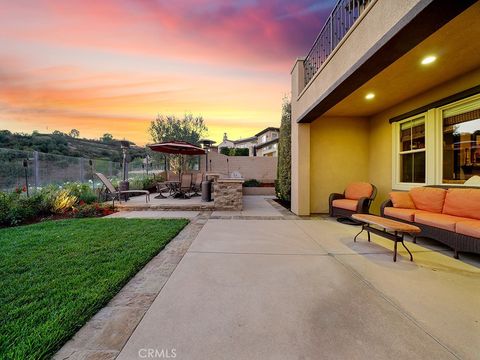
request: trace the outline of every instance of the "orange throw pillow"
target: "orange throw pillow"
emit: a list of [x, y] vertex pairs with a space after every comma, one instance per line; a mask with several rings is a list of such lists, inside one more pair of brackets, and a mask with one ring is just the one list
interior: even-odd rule
[[411, 209], [415, 209], [415, 205], [409, 193], [407, 192], [390, 192], [389, 194], [391, 200], [393, 204], [393, 207], [398, 208]]
[[442, 211], [447, 191], [441, 188], [421, 187], [410, 189], [410, 195], [417, 209], [437, 213], [441, 213]]

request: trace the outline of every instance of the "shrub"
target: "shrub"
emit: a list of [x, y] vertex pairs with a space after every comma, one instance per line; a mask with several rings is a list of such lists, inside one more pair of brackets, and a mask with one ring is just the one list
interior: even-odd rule
[[97, 196], [87, 184], [67, 183], [62, 190], [53, 184], [40, 189], [29, 196], [25, 193], [26, 189], [16, 189], [13, 193], [0, 192], [0, 227], [11, 226], [15, 226], [30, 221], [39, 220], [44, 216], [50, 216], [53, 214], [58, 214], [62, 217], [80, 217], [101, 216], [110, 215], [114, 210], [109, 206], [96, 203]]
[[247, 148], [233, 148], [225, 147], [220, 149], [220, 153], [224, 155], [231, 156], [249, 156], [249, 149]]
[[76, 197], [78, 202], [82, 201], [85, 203], [89, 204], [93, 203], [97, 201], [97, 196], [89, 184], [79, 183], [67, 183], [62, 187], [66, 190], [72, 195]]
[[230, 152], [230, 156], [249, 156], [249, 149], [247, 148], [232, 148]]
[[19, 194], [18, 192], [11, 193], [0, 193], [0, 226], [14, 226], [34, 218], [39, 213], [39, 197], [28, 197], [24, 194]]
[[244, 187], [259, 187], [261, 183], [257, 180], [255, 179], [248, 179], [250, 180], [246, 180], [243, 184]]
[[53, 205], [56, 197], [59, 190], [57, 186], [51, 185], [48, 186], [43, 188], [37, 191], [36, 195], [34, 196], [39, 196], [40, 200], [39, 209], [40, 212], [46, 214], [50, 214], [52, 211]]
[[130, 189], [141, 190], [147, 190], [155, 186], [157, 182], [157, 180], [153, 177], [142, 177], [144, 178], [139, 178], [131, 180], [130, 181], [129, 183]]
[[220, 149], [220, 153], [224, 155], [229, 156], [231, 148], [227, 147], [223, 147]]
[[277, 179], [275, 186], [277, 197], [283, 201], [290, 202], [291, 196], [291, 104], [288, 99], [284, 99], [282, 106], [282, 112], [280, 134], [278, 148], [278, 156]]
[[52, 209], [53, 213], [58, 214], [64, 213], [73, 208], [73, 206], [77, 201], [77, 197], [71, 194], [68, 190], [64, 189], [62, 190], [61, 190], [57, 193], [52, 205]]
[[104, 216], [112, 214], [114, 210], [112, 206], [97, 203], [91, 204], [83, 204], [73, 209], [73, 216], [77, 218]]

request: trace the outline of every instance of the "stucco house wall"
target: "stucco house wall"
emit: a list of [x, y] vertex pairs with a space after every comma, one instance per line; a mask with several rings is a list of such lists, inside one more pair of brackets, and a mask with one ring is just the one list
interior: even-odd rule
[[328, 213], [328, 197], [331, 192], [342, 192], [346, 185], [355, 181], [368, 181], [369, 121], [364, 118], [335, 118], [323, 117], [311, 123], [310, 132], [311, 136], [310, 143], [310, 213]]
[[[273, 183], [277, 177], [277, 164], [278, 158], [268, 157], [229, 156], [214, 152], [210, 152], [208, 155], [209, 165], [209, 172], [214, 172], [228, 175], [235, 171], [238, 171], [244, 179], [255, 179], [265, 183]], [[202, 172], [205, 172], [205, 157], [201, 155], [200, 168]]]
[[[411, 186], [406, 183], [394, 185], [392, 179], [393, 165], [398, 159], [392, 155], [393, 150], [392, 131], [395, 127], [388, 120], [469, 89], [470, 96], [480, 84], [480, 67], [478, 47], [474, 43], [477, 33], [472, 31], [478, 23], [478, 13], [479, 3], [443, 3], [439, 1], [372, 1], [365, 12], [347, 34], [306, 87], [304, 77], [304, 58], [297, 59], [291, 71], [292, 109], [292, 211], [297, 214], [324, 213], [328, 211], [328, 195], [332, 192], [342, 192], [347, 184], [354, 181], [368, 181], [377, 186], [378, 195], [370, 211], [378, 213], [381, 202], [386, 199], [394, 186], [405, 189]], [[431, 109], [426, 118], [430, 134], [426, 138], [430, 145], [426, 145], [427, 161], [426, 166], [427, 184], [442, 183], [439, 160], [443, 151], [440, 129], [441, 120], [439, 110]], [[432, 53], [439, 56], [435, 75], [428, 76], [426, 68], [419, 67], [421, 58]], [[382, 62], [401, 45], [394, 35], [405, 29], [401, 36], [407, 47], [382, 66]], [[373, 91], [378, 107], [364, 105], [366, 95]], [[423, 35], [413, 42], [405, 41], [412, 38], [423, 24], [427, 24]], [[450, 5], [453, 11], [446, 11]]]

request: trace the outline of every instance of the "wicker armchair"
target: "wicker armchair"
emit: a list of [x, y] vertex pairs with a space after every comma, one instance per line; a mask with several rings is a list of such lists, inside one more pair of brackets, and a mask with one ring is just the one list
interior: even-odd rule
[[331, 193], [329, 199], [329, 215], [333, 217], [349, 217], [355, 213], [369, 213], [369, 211], [371, 204], [375, 198], [377, 193], [377, 189], [373, 184], [362, 182], [349, 184], [343, 193]]

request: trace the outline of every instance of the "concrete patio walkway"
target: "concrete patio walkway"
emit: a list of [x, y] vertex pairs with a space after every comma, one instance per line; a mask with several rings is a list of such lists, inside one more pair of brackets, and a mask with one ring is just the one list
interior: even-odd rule
[[429, 359], [478, 358], [480, 339], [480, 268], [453, 259], [449, 251], [409, 244], [416, 261], [412, 263], [402, 257], [393, 264], [390, 242], [374, 235], [372, 244], [363, 239], [354, 244], [352, 238], [358, 229], [328, 220], [242, 220], [210, 219], [206, 223], [118, 356], [121, 360], [146, 358], [148, 354], [175, 354], [177, 359]]
[[374, 235], [370, 244], [363, 235], [355, 244], [353, 238], [359, 228], [341, 224], [325, 217], [298, 218], [267, 198], [251, 196], [245, 198], [243, 211], [238, 213], [165, 211], [121, 212], [113, 216], [120, 217], [168, 218], [185, 216], [191, 219], [190, 225], [124, 287], [115, 298], [83, 327], [76, 336], [58, 352], [56, 359], [120, 359], [124, 360], [157, 358], [200, 359], [478, 359], [480, 344], [480, 257], [462, 255], [462, 261], [453, 259], [451, 251], [434, 242], [419, 240], [419, 244], [407, 243], [414, 256], [414, 262], [409, 262], [402, 248], [397, 263], [392, 262], [392, 242]]

